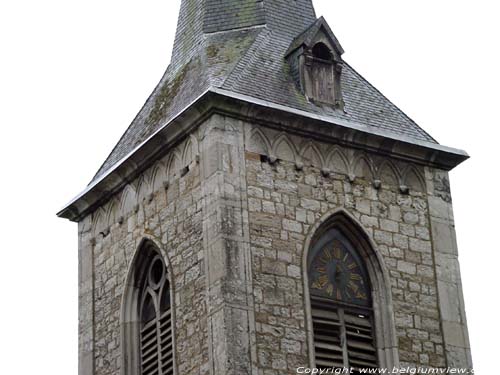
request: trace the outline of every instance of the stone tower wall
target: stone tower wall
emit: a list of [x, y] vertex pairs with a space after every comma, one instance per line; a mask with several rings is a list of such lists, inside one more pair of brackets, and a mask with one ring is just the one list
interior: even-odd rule
[[121, 314], [124, 286], [132, 260], [142, 240], [147, 237], [159, 246], [169, 266], [174, 295], [176, 361], [179, 374], [235, 374], [282, 375], [294, 373], [297, 367], [310, 365], [311, 349], [307, 318], [308, 311], [304, 287], [304, 252], [315, 228], [329, 215], [340, 210], [352, 217], [369, 236], [387, 271], [389, 291], [392, 299], [391, 316], [398, 342], [396, 349], [401, 364], [415, 366], [471, 366], [461, 290], [447, 173], [355, 149], [285, 132], [220, 115], [212, 115], [192, 133], [95, 212], [79, 223], [80, 279], [80, 375], [119, 374], [123, 361], [121, 339]]
[[[306, 241], [314, 229], [328, 214], [344, 210], [358, 222], [373, 241], [389, 272], [400, 364], [406, 366], [427, 366], [438, 367], [446, 365], [438, 297], [435, 256], [432, 245], [429, 208], [424, 168], [356, 150], [311, 140], [307, 138], [289, 135], [283, 132], [248, 125], [246, 129], [246, 163], [248, 188], [252, 262], [256, 317], [256, 328], [259, 368], [265, 369], [265, 374], [289, 374], [299, 366], [310, 363], [306, 317], [307, 306], [304, 296], [304, 254]], [[262, 155], [271, 155], [271, 162], [262, 160]]]
[[80, 282], [80, 374], [116, 375], [121, 373], [122, 361], [121, 328], [122, 298], [127, 277], [133, 259], [143, 239], [150, 239], [159, 247], [169, 267], [169, 278], [174, 287], [174, 302], [177, 368], [181, 374], [205, 374], [208, 367], [208, 335], [206, 298], [206, 282], [204, 266], [202, 204], [200, 169], [197, 156], [198, 144], [195, 135], [186, 139], [128, 185], [110, 201], [79, 224]]

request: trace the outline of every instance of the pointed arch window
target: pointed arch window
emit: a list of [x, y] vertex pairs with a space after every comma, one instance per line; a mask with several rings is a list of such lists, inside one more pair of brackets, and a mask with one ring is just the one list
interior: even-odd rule
[[173, 351], [172, 328], [172, 320], [170, 294], [170, 286], [167, 277], [167, 272], [166, 267], [159, 253], [151, 262], [144, 280], [141, 293], [140, 322], [141, 322], [140, 333], [140, 354], [142, 375], [173, 375]]
[[318, 368], [353, 368], [355, 373], [359, 373], [359, 369], [378, 368], [377, 352], [374, 331], [373, 307], [372, 300], [370, 282], [366, 268], [360, 254], [346, 235], [338, 228], [332, 228], [322, 234], [316, 242], [308, 255], [308, 273], [314, 346], [315, 363]]
[[122, 375], [174, 375], [174, 352], [173, 317], [171, 291], [167, 266], [157, 246], [148, 240], [143, 242], [133, 263], [128, 280], [123, 302], [122, 319], [122, 338], [123, 357]]

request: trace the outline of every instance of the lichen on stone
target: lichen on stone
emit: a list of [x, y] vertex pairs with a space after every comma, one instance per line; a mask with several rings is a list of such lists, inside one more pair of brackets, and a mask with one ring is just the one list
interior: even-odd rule
[[209, 45], [206, 49], [206, 53], [208, 58], [214, 58], [218, 55], [219, 51], [219, 47], [215, 45], [211, 44], [213, 45]]

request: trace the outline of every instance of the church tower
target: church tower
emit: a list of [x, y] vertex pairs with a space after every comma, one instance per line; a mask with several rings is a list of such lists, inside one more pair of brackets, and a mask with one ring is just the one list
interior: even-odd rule
[[79, 223], [79, 375], [289, 375], [304, 367], [331, 368], [392, 368], [396, 366], [472, 368], [454, 227], [448, 172], [468, 158], [466, 152], [440, 145], [363, 78], [342, 58], [344, 50], [324, 18], [317, 18], [311, 0], [182, 0], [171, 64], [148, 100], [86, 189], [59, 212], [58, 216]]

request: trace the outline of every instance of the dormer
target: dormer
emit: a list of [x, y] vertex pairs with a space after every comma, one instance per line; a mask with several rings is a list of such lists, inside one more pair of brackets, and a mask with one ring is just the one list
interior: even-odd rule
[[321, 17], [308, 29], [296, 38], [292, 43], [286, 54], [286, 58], [290, 66], [293, 77], [303, 93], [309, 101], [319, 104], [329, 105], [337, 109], [343, 110], [344, 106], [344, 102], [342, 97], [341, 78], [343, 62], [341, 56], [344, 52], [340, 44], [323, 17]]

